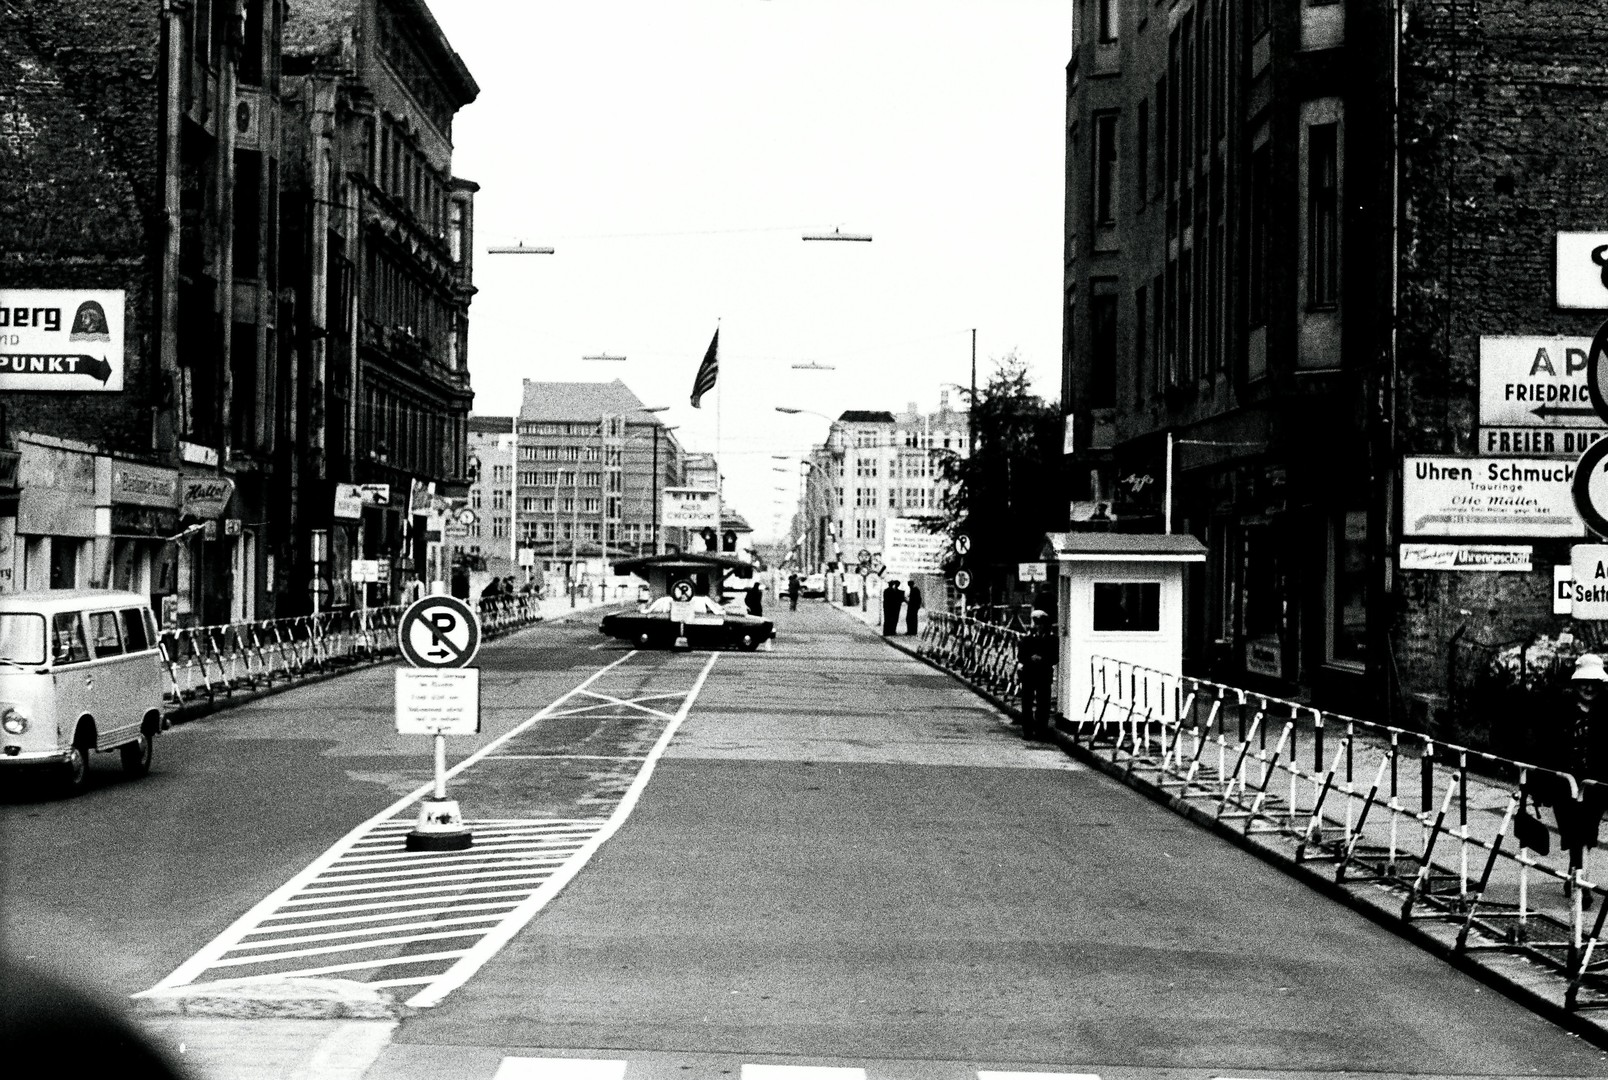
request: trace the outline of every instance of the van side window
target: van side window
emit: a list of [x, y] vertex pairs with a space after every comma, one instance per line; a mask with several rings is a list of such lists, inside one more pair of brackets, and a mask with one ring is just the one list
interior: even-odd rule
[[152, 647], [147, 634], [146, 625], [140, 608], [128, 608], [120, 611], [125, 649], [129, 652], [144, 651]]
[[52, 621], [53, 662], [57, 664], [66, 664], [82, 662], [89, 659], [89, 652], [85, 641], [81, 619], [78, 612], [56, 613]]
[[89, 613], [88, 617], [91, 639], [96, 657], [103, 658], [120, 655], [124, 652], [116, 614], [110, 611]]

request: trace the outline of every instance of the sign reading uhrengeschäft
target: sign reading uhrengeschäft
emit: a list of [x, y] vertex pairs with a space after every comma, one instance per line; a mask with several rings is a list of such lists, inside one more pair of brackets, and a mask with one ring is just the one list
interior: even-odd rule
[[1406, 457], [1403, 464], [1403, 535], [1409, 537], [1576, 537], [1585, 534], [1585, 525], [1574, 509], [1571, 486], [1575, 472], [1574, 462], [1510, 458]]
[[1604, 421], [1595, 414], [1587, 386], [1587, 362], [1591, 343], [1590, 338], [1487, 335], [1480, 338], [1479, 421], [1478, 452], [1484, 455], [1540, 457], [1577, 457], [1587, 446], [1608, 434]]
[[21, 390], [46, 391], [120, 391], [124, 389], [124, 326], [125, 292], [121, 290], [0, 289], [0, 391]]
[[1501, 571], [1528, 572], [1532, 570], [1532, 545], [1404, 543], [1399, 546], [1398, 567], [1402, 570], [1465, 571]]

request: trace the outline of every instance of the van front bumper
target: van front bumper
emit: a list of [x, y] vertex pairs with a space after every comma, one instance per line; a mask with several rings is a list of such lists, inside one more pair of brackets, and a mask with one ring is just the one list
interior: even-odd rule
[[0, 745], [0, 767], [15, 765], [44, 765], [65, 763], [71, 755], [71, 749], [33, 750], [26, 750], [14, 744]]

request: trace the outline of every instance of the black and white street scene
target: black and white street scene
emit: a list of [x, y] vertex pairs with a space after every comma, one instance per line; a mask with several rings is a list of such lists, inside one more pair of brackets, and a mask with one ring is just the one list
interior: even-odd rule
[[8, 1075], [187, 1080], [1451, 1080], [1608, 1078], [1608, 171], [1608, 4], [1547, 0], [0, 0], [0, 1070]]

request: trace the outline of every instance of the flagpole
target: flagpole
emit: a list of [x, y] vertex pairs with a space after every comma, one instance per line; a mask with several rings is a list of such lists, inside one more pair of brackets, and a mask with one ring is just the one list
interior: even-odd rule
[[[717, 517], [715, 530], [717, 554], [721, 553], [723, 542], [723, 482], [721, 460], [721, 426], [723, 395], [723, 380], [717, 379], [716, 390], [717, 404], [716, 445]], [[724, 602], [724, 570], [720, 575], [717, 602]], [[717, 316], [717, 339], [721, 321]], [[719, 357], [717, 351], [716, 359], [718, 372]]]

